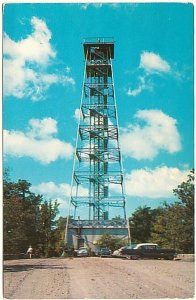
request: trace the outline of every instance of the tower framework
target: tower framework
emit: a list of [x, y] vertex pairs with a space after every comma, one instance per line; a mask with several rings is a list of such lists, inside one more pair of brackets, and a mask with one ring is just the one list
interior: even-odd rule
[[[124, 237], [128, 237], [128, 231], [125, 204], [126, 206], [124, 187], [122, 162], [119, 141], [119, 135], [118, 120], [112, 67], [112, 60], [114, 57], [114, 41], [108, 38], [104, 39], [98, 39], [84, 40], [83, 47], [85, 60], [84, 75], [80, 109], [75, 153], [71, 189], [71, 197], [70, 204], [73, 209], [73, 219], [69, 222], [68, 231], [73, 233], [77, 227], [76, 237], [84, 240], [84, 229], [86, 229], [86, 238], [87, 242], [93, 243], [97, 237], [106, 232], [119, 235]], [[88, 235], [92, 236], [90, 242]]]

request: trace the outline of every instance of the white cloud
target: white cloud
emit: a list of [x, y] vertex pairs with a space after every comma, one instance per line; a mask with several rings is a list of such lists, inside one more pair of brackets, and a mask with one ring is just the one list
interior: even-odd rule
[[[127, 156], [129, 156], [138, 160], [145, 159], [152, 159], [156, 157], [159, 153], [159, 151], [163, 150], [168, 152], [172, 154], [181, 150], [181, 145], [180, 136], [176, 126], [176, 120], [159, 110], [139, 110], [134, 116], [137, 120], [138, 124], [129, 124], [126, 128], [122, 128], [120, 137], [122, 153]], [[142, 123], [140, 124], [140, 120]]]
[[[64, 197], [69, 198], [71, 194], [71, 185], [66, 183], [62, 183], [58, 184], [55, 183], [50, 181], [51, 182], [44, 182], [36, 186], [33, 186], [32, 189], [37, 192], [35, 193], [40, 193], [46, 195], [50, 198], [60, 197]], [[83, 187], [79, 186], [80, 192], [80, 196], [87, 196], [88, 194], [88, 189]]]
[[3, 43], [3, 52], [4, 56], [3, 67], [3, 78], [4, 96], [13, 96], [19, 98], [29, 97], [33, 100], [39, 100], [45, 97], [44, 93], [45, 93], [51, 84], [64, 84], [74, 85], [75, 83], [74, 78], [58, 74], [47, 74], [47, 68], [50, 62], [56, 58], [56, 53], [50, 43], [51, 37], [52, 35], [45, 22], [35, 17], [32, 17], [31, 24], [33, 28], [33, 32], [25, 38], [18, 41], [12, 40], [5, 32]]
[[52, 35], [47, 26], [45, 22], [35, 17], [32, 17], [31, 22], [33, 29], [33, 33], [25, 38], [17, 42], [11, 40], [7, 34], [5, 34], [3, 48], [5, 56], [6, 55], [13, 59], [17, 59], [18, 61], [25, 62], [27, 61], [45, 65], [49, 62], [50, 58], [55, 58], [56, 54], [52, 48], [50, 44], [50, 40]]
[[37, 185], [32, 186], [31, 189], [34, 193], [43, 195], [46, 200], [57, 200], [60, 205], [59, 209], [68, 209], [69, 205], [70, 191], [70, 185], [65, 183], [57, 184], [56, 184], [53, 182], [44, 182]]
[[[59, 204], [60, 202], [60, 209], [67, 209], [69, 205], [69, 203], [71, 192], [71, 188], [70, 184], [65, 183], [61, 183], [57, 184], [51, 181], [49, 182], [44, 182], [37, 185], [32, 186], [31, 189], [34, 193], [40, 194], [44, 196], [47, 200], [53, 199], [53, 200], [57, 199]], [[82, 196], [87, 196], [88, 194], [88, 189], [83, 187], [80, 187], [79, 185], [79, 195]]]
[[50, 198], [59, 197], [59, 196], [64, 197], [69, 197], [70, 195], [70, 185], [65, 183], [58, 184], [54, 184], [56, 183], [49, 181], [51, 182], [44, 182], [39, 184], [35, 186], [31, 186], [33, 187], [31, 188], [34, 192], [46, 195]]
[[58, 159], [71, 159], [73, 152], [73, 146], [69, 143], [67, 143], [56, 138], [53, 135], [58, 132], [57, 125], [56, 121], [51, 118], [46, 118], [41, 120], [37, 119], [30, 119], [29, 124], [28, 131], [26, 132], [11, 130], [4, 130], [4, 150], [5, 154], [17, 157], [30, 157], [44, 164], [48, 164]]
[[63, 76], [59, 76], [59, 81], [63, 84], [65, 85], [69, 84], [70, 85], [74, 85], [75, 84], [75, 80], [71, 77], [65, 76], [61, 75]]
[[147, 82], [146, 77], [144, 76], [139, 76], [139, 86], [137, 88], [133, 89], [130, 89], [129, 87], [127, 94], [129, 96], [136, 96], [142, 92], [144, 90], [149, 89], [147, 90], [152, 89], [152, 86], [148, 83]]
[[163, 167], [158, 167], [154, 169], [140, 169], [134, 170], [130, 173], [125, 175], [125, 188], [127, 196], [143, 197], [152, 198], [167, 198], [173, 196], [173, 189], [177, 188], [178, 185], [187, 180], [187, 176], [190, 170], [181, 170], [177, 168], [170, 168], [166, 166], [161, 166]]
[[143, 91], [149, 89], [147, 90], [152, 90], [152, 84], [149, 79], [150, 78], [152, 74], [156, 73], [157, 75], [163, 73], [167, 73], [171, 72], [171, 68], [168, 62], [161, 58], [161, 56], [152, 52], [149, 52], [145, 51], [141, 54], [140, 59], [140, 63], [139, 68], [144, 70], [144, 75], [142, 76], [138, 76], [139, 84], [137, 88], [133, 89], [129, 88], [127, 94], [128, 96], [132, 96], [134, 97], [138, 95]]
[[37, 138], [46, 139], [51, 138], [51, 134], [52, 135], [58, 132], [57, 123], [57, 121], [51, 118], [45, 118], [43, 119], [31, 119], [29, 122], [30, 127], [29, 125], [30, 131], [29, 129], [28, 136], [29, 136]]
[[75, 108], [74, 116], [73, 116], [77, 123], [79, 122], [80, 118], [80, 110], [78, 107], [76, 110]]
[[151, 73], [156, 72], [160, 73], [161, 72], [167, 73], [170, 72], [171, 68], [167, 61], [161, 58], [159, 54], [156, 54], [152, 52], [148, 52], [146, 51], [142, 53], [140, 59], [140, 68], [142, 68], [146, 70], [144, 71]]

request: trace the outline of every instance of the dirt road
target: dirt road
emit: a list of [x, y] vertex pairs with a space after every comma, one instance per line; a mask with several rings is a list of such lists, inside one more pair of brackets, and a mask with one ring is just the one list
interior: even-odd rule
[[4, 261], [4, 297], [10, 299], [82, 299], [86, 298], [95, 299], [109, 299], [162, 298], [190, 298], [194, 296], [194, 262], [179, 260], [181, 261], [147, 260], [126, 260], [114, 258], [108, 258], [89, 257], [85, 258], [64, 258], [42, 259], [24, 259], [20, 260]]

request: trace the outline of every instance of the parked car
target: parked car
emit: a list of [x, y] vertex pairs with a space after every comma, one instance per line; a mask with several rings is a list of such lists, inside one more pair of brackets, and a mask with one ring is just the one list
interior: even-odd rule
[[96, 250], [95, 254], [98, 256], [102, 257], [105, 256], [111, 256], [111, 250], [110, 249], [106, 247], [102, 247], [102, 248]]
[[127, 249], [133, 249], [138, 245], [136, 244], [130, 244], [132, 245], [128, 245], [120, 248], [121, 249], [115, 250], [112, 254], [112, 256], [121, 256], [122, 254], [122, 250], [126, 248]]
[[[141, 243], [134, 246], [131, 245], [123, 247], [118, 250], [118, 255], [123, 256], [124, 256], [131, 259], [148, 258], [159, 259], [163, 258], [164, 259], [173, 260], [177, 255], [175, 249], [169, 249], [161, 248], [158, 244], [150, 243]], [[112, 254], [116, 256], [115, 252]]]
[[77, 250], [75, 250], [76, 257], [77, 256], [81, 257], [84, 256], [82, 257], [87, 256], [89, 255], [89, 252], [87, 248], [85, 247], [81, 247]]

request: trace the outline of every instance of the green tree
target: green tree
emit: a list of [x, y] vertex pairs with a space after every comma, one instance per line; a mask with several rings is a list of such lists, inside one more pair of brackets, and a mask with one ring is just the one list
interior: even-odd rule
[[152, 236], [153, 240], [161, 245], [175, 248], [178, 252], [189, 253], [194, 253], [194, 170], [191, 170], [187, 181], [182, 183], [174, 190], [174, 194], [179, 198], [175, 203], [169, 205], [165, 204], [160, 213], [157, 217], [152, 230]]
[[3, 185], [3, 216], [4, 221], [3, 225], [4, 241], [4, 252], [8, 254], [17, 254], [26, 252], [26, 250], [29, 244], [36, 244], [37, 238], [36, 231], [36, 227], [37, 207], [41, 201], [40, 197], [35, 195], [29, 191], [30, 185], [28, 182], [24, 181], [23, 182], [19, 181], [17, 183], [9, 182], [5, 178]]
[[182, 213], [181, 214], [181, 219], [182, 227], [181, 232], [178, 232], [181, 236], [183, 247], [182, 246], [183, 251], [189, 252], [190, 253], [194, 253], [194, 169], [192, 169], [188, 175], [188, 178], [186, 182], [182, 182], [175, 190], [174, 188], [174, 195], [178, 197], [178, 201], [177, 203], [181, 208]]
[[62, 216], [57, 220], [56, 227], [54, 230], [54, 237], [56, 241], [55, 244], [55, 249], [56, 255], [60, 256], [63, 253], [65, 245], [65, 230], [67, 222], [67, 217], [62, 217]]
[[180, 205], [176, 204], [164, 204], [164, 206], [160, 211], [159, 215], [157, 217], [153, 227], [151, 236], [153, 241], [163, 247], [174, 248], [178, 250], [182, 248], [182, 241], [181, 234], [180, 234], [183, 230], [183, 225], [184, 221], [182, 217], [182, 208]]
[[117, 249], [118, 249], [123, 246], [125, 246], [125, 245], [127, 241], [123, 240], [122, 239], [111, 235], [106, 233], [107, 234], [102, 235], [97, 241], [97, 245], [99, 246], [108, 247], [112, 252]]
[[25, 253], [30, 243], [38, 255], [48, 256], [52, 255], [56, 246], [55, 227], [56, 229], [56, 217], [58, 213], [58, 205], [57, 201], [44, 201], [42, 195], [36, 195], [30, 191], [31, 184], [25, 180], [20, 180], [15, 183], [10, 181], [6, 173], [3, 183], [3, 234], [4, 240], [3, 244], [4, 248], [4, 254], [13, 254], [18, 255], [21, 253]]
[[146, 206], [142, 207], [140, 206], [132, 215], [129, 219], [129, 223], [131, 235], [131, 241], [134, 243], [149, 242], [151, 238], [151, 235], [153, 224], [154, 223], [156, 218], [160, 211], [160, 208], [155, 209], [151, 209], [151, 208]]
[[[4, 245], [3, 243], [4, 249], [4, 253], [9, 254], [18, 254], [21, 252], [25, 251], [25, 246], [27, 243], [27, 238], [24, 231], [23, 224], [23, 204], [20, 197], [19, 196], [16, 192], [14, 183], [10, 183], [5, 186], [5, 182], [4, 184], [4, 188], [3, 213], [3, 225]], [[22, 245], [24, 245], [24, 249], [23, 247]]]
[[39, 254], [41, 251], [42, 255], [43, 255], [47, 257], [55, 255], [56, 251], [55, 250], [56, 242], [55, 230], [57, 222], [56, 217], [58, 213], [58, 207], [59, 205], [56, 199], [54, 202], [51, 199], [48, 203], [48, 201], [44, 201], [40, 206], [39, 211], [39, 218], [38, 222], [39, 226], [39, 239], [38, 246]]

